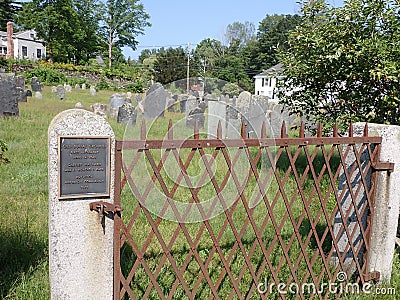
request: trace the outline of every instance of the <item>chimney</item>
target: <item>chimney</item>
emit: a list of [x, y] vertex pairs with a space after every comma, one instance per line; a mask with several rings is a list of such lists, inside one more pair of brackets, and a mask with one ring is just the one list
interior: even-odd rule
[[13, 33], [13, 22], [8, 22], [7, 25], [7, 51], [6, 58], [9, 59], [13, 59], [14, 57], [14, 48]]

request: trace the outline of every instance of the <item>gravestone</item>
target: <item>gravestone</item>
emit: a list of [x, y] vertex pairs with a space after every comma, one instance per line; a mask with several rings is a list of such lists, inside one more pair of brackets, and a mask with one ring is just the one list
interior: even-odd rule
[[32, 77], [30, 82], [31, 86], [32, 92], [40, 92], [42, 91], [42, 87], [43, 87], [38, 78], [36, 77]]
[[97, 92], [95, 87], [94, 86], [90, 86], [90, 95], [92, 96], [96, 96], [96, 94]]
[[57, 98], [61, 100], [65, 99], [65, 93], [66, 91], [64, 87], [65, 86], [59, 85], [56, 88], [56, 90]]
[[71, 93], [72, 91], [72, 87], [70, 85], [66, 85], [64, 86], [65, 92]]
[[48, 132], [48, 178], [49, 200], [49, 269], [51, 293], [51, 299], [113, 299], [113, 219], [107, 216], [100, 220], [98, 212], [89, 210], [89, 203], [101, 200], [110, 203], [114, 203], [114, 146], [115, 138], [114, 133], [109, 124], [102, 118], [90, 112], [80, 109], [71, 109], [61, 113], [52, 120]]
[[80, 109], [84, 107], [82, 103], [81, 102], [77, 102], [74, 107]]
[[180, 105], [180, 113], [185, 113], [186, 111], [186, 105], [188, 97], [189, 96], [185, 94], [178, 96], [178, 100]]
[[251, 98], [250, 100], [250, 104], [248, 112], [244, 114], [244, 120], [245, 118], [247, 136], [251, 138], [260, 138], [261, 136], [261, 131], [263, 122], [266, 121], [265, 111], [262, 107], [255, 99]]
[[99, 103], [95, 103], [95, 104], [90, 105], [90, 108], [94, 114], [98, 115], [104, 118], [108, 117], [107, 116], [107, 105]]
[[117, 121], [119, 123], [121, 123], [129, 125], [135, 125], [136, 123], [137, 116], [137, 112], [133, 105], [130, 103], [124, 103], [120, 108], [119, 106]]
[[222, 130], [222, 138], [225, 138], [226, 134], [226, 114], [227, 104], [223, 102], [219, 101], [208, 101], [208, 109], [207, 128], [208, 138], [216, 138], [217, 134], [217, 129], [219, 122], [221, 122]]
[[121, 106], [125, 103], [125, 98], [123, 95], [116, 93], [110, 97], [110, 104], [109, 102], [110, 110], [110, 118], [112, 118], [116, 119], [118, 115], [118, 111]]
[[80, 85], [79, 84], [75, 84], [75, 89], [79, 90], [80, 89]]
[[56, 86], [52, 86], [51, 89], [51, 90], [52, 93], [56, 93], [57, 91], [57, 87]]
[[82, 84], [82, 90], [86, 90], [86, 84], [84, 84], [86, 83]]
[[243, 115], [247, 113], [249, 111], [250, 103], [252, 97], [251, 93], [247, 92], [248, 91], [244, 91], [239, 94], [239, 95], [236, 102], [236, 106], [239, 112]]
[[205, 121], [205, 117], [204, 113], [206, 108], [206, 103], [202, 100], [199, 104], [197, 100], [194, 96], [189, 96], [188, 100], [186, 104], [186, 127], [191, 128], [193, 128], [197, 120], [199, 128], [203, 128], [204, 126]]
[[25, 91], [26, 89], [25, 80], [23, 76], [19, 75], [20, 76], [16, 76], [16, 87], [19, 88], [20, 88]]
[[146, 96], [144, 100], [144, 118], [153, 118], [164, 117], [164, 113], [166, 108], [167, 100], [167, 93], [164, 88], [161, 84], [157, 83], [152, 85], [148, 91], [146, 92]]
[[18, 87], [16, 88], [17, 90], [17, 101], [20, 102], [27, 102], [27, 95], [26, 91]]
[[27, 93], [25, 84], [25, 80], [23, 76], [20, 75], [16, 77], [16, 81], [17, 97], [17, 101], [20, 102], [27, 102]]
[[18, 99], [18, 93], [16, 85], [16, 79], [14, 75], [15, 74], [0, 73], [0, 116], [19, 116]]

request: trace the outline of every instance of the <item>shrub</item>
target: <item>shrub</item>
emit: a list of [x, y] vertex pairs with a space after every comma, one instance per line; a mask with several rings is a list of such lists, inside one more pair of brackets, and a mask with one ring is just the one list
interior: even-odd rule
[[44, 68], [36, 68], [26, 71], [25, 74], [26, 79], [30, 80], [33, 77], [37, 77], [40, 81], [41, 83], [50, 85], [53, 84], [58, 84], [66, 82], [66, 75], [63, 73], [59, 71], [51, 69], [51, 68], [46, 67]]

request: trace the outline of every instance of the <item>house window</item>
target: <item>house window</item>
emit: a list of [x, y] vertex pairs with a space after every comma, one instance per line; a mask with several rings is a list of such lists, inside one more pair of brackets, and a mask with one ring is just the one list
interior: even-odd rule
[[27, 57], [28, 56], [27, 53], [27, 47], [26, 46], [22, 46], [22, 57]]
[[30, 33], [30, 38], [34, 39], [35, 37], [36, 36], [32, 33]]
[[41, 59], [42, 55], [42, 53], [41, 49], [37, 49], [37, 53], [36, 57], [39, 59]]
[[262, 78], [262, 82], [261, 86], [264, 87], [265, 83], [265, 78]]
[[273, 86], [272, 85], [272, 78], [269, 78], [269, 87]]

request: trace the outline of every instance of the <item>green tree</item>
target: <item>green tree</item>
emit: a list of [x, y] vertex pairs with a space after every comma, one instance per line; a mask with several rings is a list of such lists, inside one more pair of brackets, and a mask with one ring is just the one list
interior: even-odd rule
[[144, 33], [144, 28], [152, 25], [148, 22], [149, 16], [145, 11], [144, 7], [138, 0], [107, 0], [105, 4], [104, 10], [102, 15], [103, 27], [107, 42], [108, 49], [109, 66], [111, 69], [113, 57], [113, 47], [120, 47], [128, 46], [134, 50], [135, 50], [138, 43], [136, 39], [137, 36]]
[[302, 22], [290, 35], [288, 49], [280, 54], [281, 61], [285, 66], [285, 77], [280, 88], [280, 98], [293, 112], [315, 117], [326, 122], [338, 120], [343, 126], [351, 121], [364, 121], [382, 123], [399, 124], [400, 118], [399, 79], [400, 67], [400, 4], [394, 0], [350, 0], [345, 2], [343, 7], [335, 8], [330, 7], [322, 0], [304, 1], [302, 8]]
[[213, 39], [208, 38], [201, 41], [196, 47], [193, 53], [193, 61], [191, 64], [195, 66], [199, 75], [204, 78], [208, 77], [212, 77], [212, 73], [214, 72], [217, 62], [223, 56], [225, 51], [224, 47], [220, 41]]
[[39, 38], [46, 40], [47, 53], [49, 60], [62, 61], [68, 61], [74, 57], [74, 48], [71, 43], [74, 39], [76, 30], [76, 26], [79, 22], [76, 12], [73, 6], [72, 0], [33, 0], [30, 2], [23, 4], [23, 8], [18, 15], [17, 22], [24, 29], [35, 29]]
[[11, 21], [15, 21], [15, 18], [17, 13], [20, 9], [21, 8], [15, 1], [7, 0], [3, 0], [1, 1], [0, 2], [0, 30], [5, 30], [7, 22]]
[[254, 23], [247, 21], [243, 23], [239, 22], [235, 22], [231, 24], [228, 25], [226, 30], [225, 37], [226, 40], [229, 46], [230, 47], [238, 48], [241, 45], [245, 45], [247, 42], [255, 39], [255, 27]]
[[154, 65], [154, 70], [155, 72], [154, 79], [158, 82], [162, 84], [166, 84], [183, 79], [187, 77], [187, 52], [181, 47], [176, 48], [169, 48], [165, 50], [164, 48], [159, 49], [157, 55], [157, 59]]
[[97, 53], [105, 46], [105, 42], [99, 33], [100, 11], [100, 4], [98, 0], [73, 0], [74, 8], [79, 22], [76, 23], [74, 33], [71, 42], [74, 46], [74, 57], [79, 64], [86, 63]]

